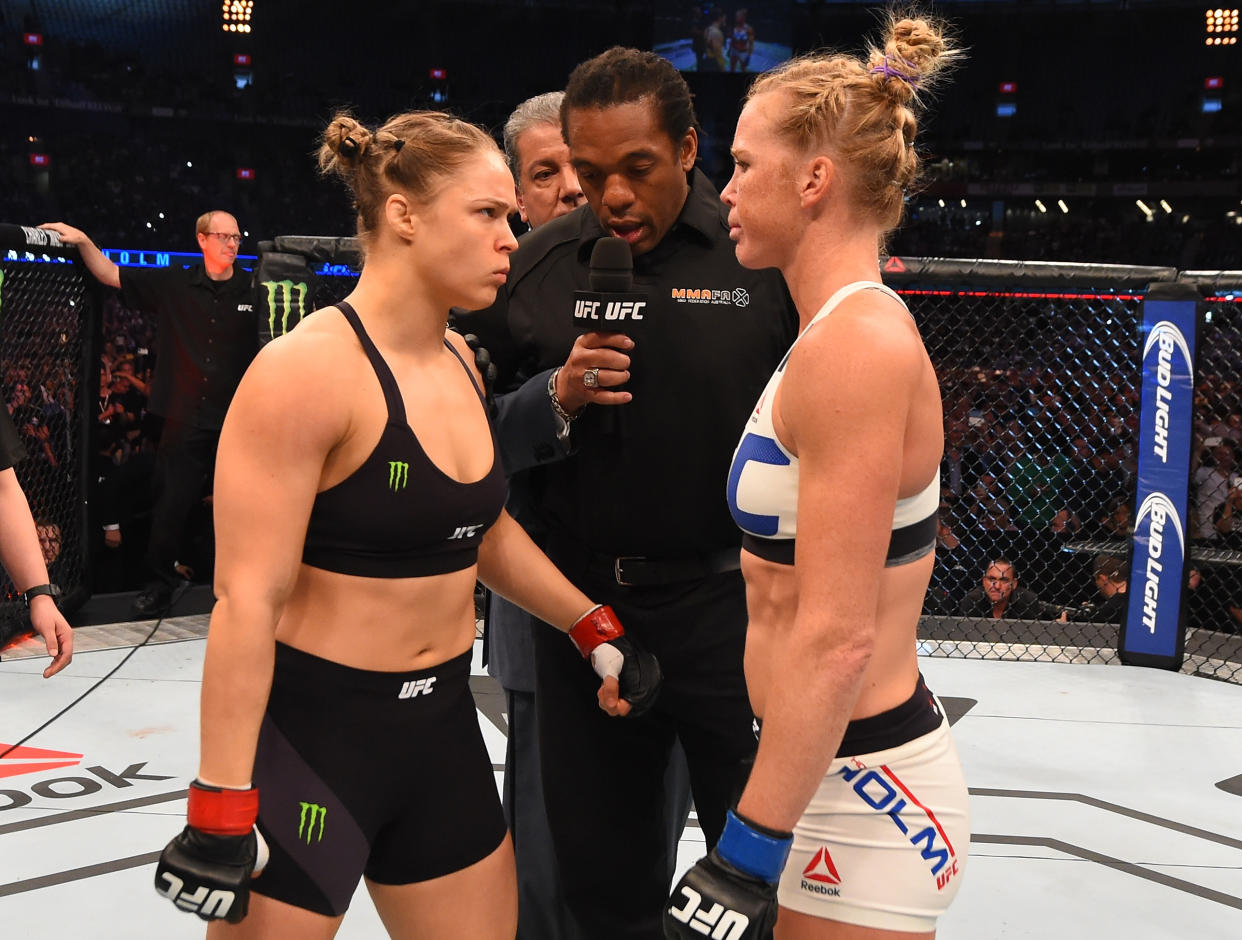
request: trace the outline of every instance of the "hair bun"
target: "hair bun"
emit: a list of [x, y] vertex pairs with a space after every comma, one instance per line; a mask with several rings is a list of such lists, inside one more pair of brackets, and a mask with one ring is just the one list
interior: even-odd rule
[[361, 123], [349, 116], [341, 115], [334, 120], [326, 137], [326, 142], [331, 150], [347, 164], [354, 164], [364, 156], [373, 138], [372, 133]]

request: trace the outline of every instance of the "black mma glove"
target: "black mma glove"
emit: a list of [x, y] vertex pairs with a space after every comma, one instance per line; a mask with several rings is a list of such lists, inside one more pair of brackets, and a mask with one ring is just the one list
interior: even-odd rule
[[598, 605], [577, 620], [569, 631], [570, 637], [601, 679], [611, 676], [618, 677], [619, 696], [631, 705], [630, 717], [637, 717], [650, 709], [658, 698], [662, 677], [658, 659], [627, 635], [611, 607]]
[[772, 935], [778, 912], [777, 885], [792, 844], [792, 833], [772, 830], [747, 820], [730, 811], [721, 837], [715, 849], [685, 874], [673, 892], [663, 918], [665, 937], [671, 940], [768, 940]]
[[234, 790], [208, 786], [196, 780], [190, 786], [188, 805], [188, 826], [163, 849], [155, 874], [155, 887], [158, 893], [171, 900], [180, 909], [194, 913], [205, 921], [223, 919], [238, 924], [247, 914], [251, 877], [267, 863], [267, 848], [254, 826], [258, 810], [258, 789]]

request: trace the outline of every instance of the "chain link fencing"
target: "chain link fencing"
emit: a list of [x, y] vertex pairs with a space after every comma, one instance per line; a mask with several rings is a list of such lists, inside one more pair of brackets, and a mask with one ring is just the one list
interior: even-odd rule
[[[932, 655], [1055, 662], [1117, 663], [1118, 634], [1128, 600], [1129, 559], [1134, 528], [1140, 379], [1139, 314], [1147, 286], [1178, 279], [1174, 269], [1119, 266], [890, 258], [884, 279], [904, 297], [917, 321], [940, 381], [945, 417], [945, 455], [941, 467], [942, 499], [937, 559], [920, 629], [922, 651]], [[1223, 535], [1197, 530], [1190, 540], [1191, 573], [1183, 610], [1187, 649], [1183, 671], [1242, 682], [1242, 521], [1229, 545]], [[1242, 355], [1242, 304], [1230, 293], [1242, 276], [1195, 275], [1208, 298], [1200, 340], [1196, 434], [1199, 456], [1209, 444], [1228, 462], [1242, 434], [1242, 385], [1237, 378]], [[1199, 506], [1208, 480], [1224, 500], [1230, 475], [1201, 469], [1202, 455], [1192, 471], [1192, 505]], [[1241, 476], [1236, 498], [1242, 519]]]
[[[921, 650], [929, 655], [1056, 662], [1118, 663], [1118, 631], [1125, 614], [1125, 589], [1134, 523], [1141, 366], [1139, 316], [1148, 285], [1180, 279], [1174, 268], [889, 258], [884, 279], [902, 295], [916, 318], [941, 382], [946, 438], [937, 560], [920, 627]], [[1191, 472], [1190, 575], [1182, 611], [1187, 644], [1183, 671], [1242, 683], [1242, 377], [1242, 271], [1180, 274], [1205, 296], [1196, 373], [1195, 456]], [[259, 327], [264, 341], [293, 328], [300, 317], [349, 293], [361, 262], [355, 240], [284, 237], [260, 246], [256, 280], [268, 309]], [[4, 365], [24, 359], [18, 346], [52, 348], [46, 339], [9, 337], [7, 296]], [[57, 344], [66, 298], [40, 300]], [[81, 350], [82, 337], [73, 332], [70, 349]], [[77, 531], [70, 554], [81, 556]], [[74, 303], [88, 300], [79, 283]]]
[[[69, 260], [77, 255], [61, 250], [45, 232], [0, 224], [0, 391], [27, 454], [14, 468], [34, 518], [51, 581], [63, 589], [62, 609], [73, 610], [89, 596], [89, 550], [84, 540], [87, 482], [86, 399], [93, 377], [89, 375], [97, 306], [78, 265]], [[28, 612], [17, 591], [32, 585], [16, 585], [0, 570], [0, 645], [29, 627]]]

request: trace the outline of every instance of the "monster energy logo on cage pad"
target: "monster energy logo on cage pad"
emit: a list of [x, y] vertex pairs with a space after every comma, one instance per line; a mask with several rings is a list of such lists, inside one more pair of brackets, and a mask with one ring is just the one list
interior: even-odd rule
[[[265, 281], [261, 283], [267, 293], [267, 302], [269, 317], [269, 333], [273, 337], [286, 334], [289, 330], [290, 319], [296, 307], [295, 326], [305, 315], [305, 306], [309, 293], [309, 285], [302, 281], [284, 280], [280, 281]], [[279, 315], [281, 327], [277, 333], [277, 319]]]

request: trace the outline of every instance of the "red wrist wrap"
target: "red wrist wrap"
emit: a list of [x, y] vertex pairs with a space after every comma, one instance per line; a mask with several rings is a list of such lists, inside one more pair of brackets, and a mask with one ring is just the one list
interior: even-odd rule
[[190, 826], [207, 833], [217, 835], [243, 835], [249, 832], [256, 821], [259, 805], [259, 789], [236, 790], [207, 787], [195, 781], [190, 786], [188, 799], [187, 820]]
[[574, 623], [568, 634], [586, 659], [595, 648], [604, 643], [624, 635], [624, 629], [610, 606], [602, 605], [594, 608]]

